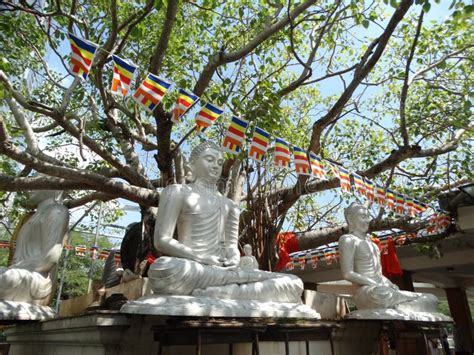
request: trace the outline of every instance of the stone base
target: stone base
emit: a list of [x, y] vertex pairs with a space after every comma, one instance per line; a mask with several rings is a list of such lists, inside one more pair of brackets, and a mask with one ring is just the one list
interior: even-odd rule
[[349, 319], [374, 320], [401, 320], [410, 321], [433, 322], [450, 322], [453, 320], [451, 318], [445, 315], [440, 313], [418, 312], [409, 312], [400, 310], [392, 309], [369, 309], [365, 310], [357, 310], [350, 313], [344, 318]]
[[180, 296], [164, 296], [150, 295], [142, 297], [135, 301], [130, 301], [121, 308], [120, 313], [160, 315], [181, 316], [234, 317], [256, 317], [263, 318], [268, 317], [291, 318], [320, 319], [319, 313], [304, 304], [268, 302], [262, 302], [247, 300], [237, 300], [221, 299], [206, 297]]
[[19, 302], [11, 301], [0, 300], [0, 321], [11, 321], [40, 320], [44, 320], [51, 319], [55, 317], [55, 312], [49, 307], [45, 306], [41, 306], [23, 302]]

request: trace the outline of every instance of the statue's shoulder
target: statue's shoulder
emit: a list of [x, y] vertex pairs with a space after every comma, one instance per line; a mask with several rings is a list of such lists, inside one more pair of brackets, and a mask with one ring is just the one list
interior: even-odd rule
[[237, 203], [225, 196], [221, 195], [225, 203], [228, 207], [228, 208], [235, 209], [239, 209], [239, 205]]
[[182, 184], [171, 184], [164, 188], [162, 192], [162, 196], [173, 196], [175, 197], [184, 194], [188, 194], [192, 192], [192, 188], [188, 185]]
[[360, 239], [356, 236], [351, 234], [345, 234], [340, 237], [338, 242], [339, 246], [346, 245], [353, 245], [357, 244]]

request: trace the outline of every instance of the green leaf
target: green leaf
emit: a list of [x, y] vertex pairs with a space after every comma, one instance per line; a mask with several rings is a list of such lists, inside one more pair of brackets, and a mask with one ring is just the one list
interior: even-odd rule
[[423, 11], [426, 13], [428, 13], [431, 7], [430, 1], [429, 3], [427, 0], [423, 6]]
[[160, 11], [164, 4], [163, 5], [163, 0], [155, 0], [154, 5], [155, 9], [158, 11]]
[[368, 28], [370, 23], [367, 19], [365, 19], [362, 21], [362, 25], [364, 28]]

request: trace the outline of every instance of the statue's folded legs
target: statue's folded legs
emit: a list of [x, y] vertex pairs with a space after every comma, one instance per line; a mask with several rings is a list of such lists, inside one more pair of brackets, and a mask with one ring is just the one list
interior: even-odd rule
[[149, 276], [153, 291], [157, 294], [166, 294], [183, 295], [204, 296], [231, 299], [245, 299], [272, 302], [300, 302], [303, 289], [303, 283], [299, 278], [293, 275], [268, 272], [260, 270], [245, 271], [239, 268], [226, 268], [218, 266], [204, 265], [194, 261], [175, 257], [161, 257], [152, 264], [149, 271]]

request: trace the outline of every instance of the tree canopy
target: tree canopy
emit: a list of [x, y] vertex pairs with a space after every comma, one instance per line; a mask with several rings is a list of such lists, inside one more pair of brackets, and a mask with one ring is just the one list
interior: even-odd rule
[[[168, 93], [152, 114], [141, 109], [133, 100], [112, 95], [109, 88], [112, 75], [110, 56], [114, 54], [132, 61], [140, 68], [132, 86], [136, 88], [148, 72], [167, 78], [176, 85], [224, 108], [227, 113], [246, 117], [252, 128], [256, 126], [361, 175], [427, 203], [435, 201], [438, 193], [472, 180], [472, 62], [473, 47], [472, 4], [454, 0], [443, 18], [428, 19], [430, 14], [440, 6], [439, 1], [420, 0], [382, 1], [280, 1], [151, 0], [136, 2], [67, 0], [52, 2], [4, 2], [0, 8], [2, 58], [0, 65], [0, 181], [0, 197], [6, 203], [10, 191], [59, 188], [71, 191], [67, 205], [72, 209], [95, 200], [112, 201], [120, 197], [140, 204], [145, 221], [152, 207], [159, 206], [160, 189], [168, 184], [186, 182], [186, 152], [201, 139], [190, 131], [194, 126], [194, 116], [188, 113], [179, 125], [170, 121], [177, 90]], [[286, 170], [275, 170], [269, 158], [263, 165], [251, 162], [245, 149], [237, 156], [227, 156], [222, 176], [221, 191], [241, 205], [241, 238], [253, 244], [263, 267], [271, 268], [275, 237], [283, 228], [301, 231], [305, 247], [314, 247], [337, 239], [344, 231], [339, 211], [347, 198], [327, 192], [339, 188], [335, 176], [323, 181]], [[100, 45], [87, 81], [74, 80], [69, 68], [68, 31]], [[398, 216], [374, 205], [371, 231], [391, 229], [412, 230], [420, 223], [414, 218]], [[206, 138], [220, 143], [228, 121], [222, 118], [210, 128]]]

